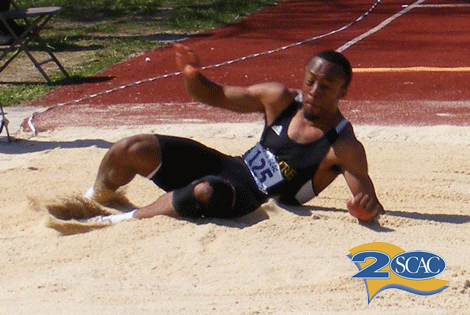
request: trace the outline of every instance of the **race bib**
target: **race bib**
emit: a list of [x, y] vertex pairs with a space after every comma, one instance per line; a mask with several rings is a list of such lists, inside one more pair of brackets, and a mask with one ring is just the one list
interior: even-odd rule
[[247, 152], [245, 154], [243, 157], [244, 161], [250, 170], [251, 174], [260, 190], [266, 193], [269, 188], [279, 183], [284, 179], [279, 165], [274, 154], [265, 148], [258, 142], [254, 147]]

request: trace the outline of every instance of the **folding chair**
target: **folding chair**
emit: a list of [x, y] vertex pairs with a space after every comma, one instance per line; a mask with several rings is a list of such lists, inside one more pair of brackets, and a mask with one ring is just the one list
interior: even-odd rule
[[9, 133], [8, 126], [9, 121], [6, 119], [5, 114], [3, 110], [3, 106], [0, 102], [0, 111], [1, 117], [0, 124], [0, 134], [2, 133], [3, 129], [5, 129], [7, 137], [8, 142], [11, 142], [11, 138]]
[[[20, 9], [11, 1], [14, 7], [14, 10], [0, 12], [0, 21], [9, 32], [13, 40], [0, 56], [0, 61], [7, 59], [0, 68], [0, 73], [23, 51], [29, 58], [48, 83], [52, 82], [41, 66], [49, 62], [54, 62], [67, 79], [69, 76], [65, 69], [54, 55], [49, 47], [39, 35], [46, 25], [54, 15], [63, 9], [60, 7], [37, 7], [25, 9]], [[37, 61], [28, 48], [28, 44], [33, 41], [38, 43], [50, 58], [41, 62]], [[17, 34], [18, 30], [15, 31], [9, 23], [9, 21], [19, 20], [23, 20], [26, 25], [21, 34]], [[10, 56], [7, 55], [12, 52], [15, 52]]]

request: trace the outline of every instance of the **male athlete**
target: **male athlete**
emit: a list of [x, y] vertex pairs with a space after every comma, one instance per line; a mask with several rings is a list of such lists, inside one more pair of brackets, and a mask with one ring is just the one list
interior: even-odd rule
[[186, 89], [196, 100], [209, 105], [237, 112], [262, 112], [265, 116], [265, 127], [260, 142], [240, 157], [231, 157], [189, 139], [158, 135], [138, 135], [123, 139], [112, 146], [101, 162], [96, 181], [87, 193], [87, 197], [104, 204], [118, 188], [130, 182], [136, 174], [149, 178], [167, 192], [151, 204], [127, 213], [102, 217], [98, 219], [117, 223], [125, 219], [134, 218], [142, 219], [160, 215], [191, 218], [212, 217], [226, 218], [242, 216], [254, 211], [269, 198], [275, 198], [282, 204], [299, 205], [308, 201], [325, 189], [341, 173], [354, 197], [346, 204], [350, 214], [364, 222], [368, 222], [383, 211], [368, 173], [366, 156], [363, 146], [355, 137], [352, 126], [343, 116], [338, 108], [338, 103], [346, 94], [352, 73], [350, 64], [344, 56], [334, 51], [322, 52], [312, 57], [306, 64], [303, 86], [301, 90], [290, 89], [279, 83], [264, 83], [243, 87], [218, 84], [203, 76], [198, 68], [198, 57], [187, 47], [176, 43], [175, 48], [177, 65], [182, 72]]

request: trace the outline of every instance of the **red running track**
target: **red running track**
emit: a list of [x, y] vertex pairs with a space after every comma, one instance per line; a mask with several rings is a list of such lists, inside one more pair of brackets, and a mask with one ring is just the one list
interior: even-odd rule
[[[343, 113], [355, 124], [404, 125], [433, 125], [444, 124], [470, 126], [470, 22], [470, 0], [382, 0], [371, 14], [348, 28], [320, 39], [274, 53], [267, 54], [215, 68], [204, 70], [204, 74], [217, 82], [240, 85], [269, 81], [279, 81], [291, 87], [300, 87], [305, 60], [314, 53], [326, 49], [340, 49], [350, 60], [354, 69], [354, 77], [348, 94], [341, 106]], [[148, 53], [124, 63], [115, 65], [80, 84], [66, 86], [53, 91], [30, 105], [52, 107], [34, 118], [34, 126], [41, 131], [63, 126], [93, 126], [140, 125], [183, 122], [247, 122], [261, 119], [257, 114], [242, 115], [208, 107], [194, 102], [184, 89], [181, 76], [173, 76], [157, 79], [161, 75], [177, 72], [172, 47], [165, 47]], [[226, 27], [200, 34], [183, 41], [199, 55], [203, 66], [212, 65], [285, 46], [334, 31], [352, 22], [366, 12], [375, 4], [376, 0], [354, 0], [318, 1], [297, 0], [283, 2]], [[139, 84], [132, 83], [144, 80]]]

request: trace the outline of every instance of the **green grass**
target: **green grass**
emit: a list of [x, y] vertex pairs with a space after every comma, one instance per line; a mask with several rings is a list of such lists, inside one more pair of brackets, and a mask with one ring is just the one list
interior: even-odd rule
[[[69, 84], [77, 84], [89, 76], [97, 73], [109, 66], [126, 60], [163, 45], [164, 43], [148, 40], [142, 35], [166, 33], [180, 33], [191, 34], [219, 27], [238, 20], [276, 2], [275, 0], [136, 0], [98, 0], [94, 1], [84, 0], [15, 0], [16, 4], [22, 8], [38, 6], [61, 6], [64, 10], [56, 15], [41, 34], [71, 75], [71, 79], [66, 80], [62, 74], [54, 69], [48, 72], [53, 82], [49, 85], [43, 79], [35, 83], [28, 82], [28, 73], [19, 74], [20, 80], [14, 84], [0, 84], [0, 102], [5, 106], [25, 103], [43, 95], [52, 89]], [[29, 62], [25, 54], [21, 53], [22, 62]], [[33, 53], [39, 51], [39, 47], [31, 46]], [[28, 71], [36, 71], [32, 63]], [[0, 82], [4, 81], [0, 72]]]

